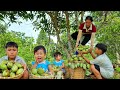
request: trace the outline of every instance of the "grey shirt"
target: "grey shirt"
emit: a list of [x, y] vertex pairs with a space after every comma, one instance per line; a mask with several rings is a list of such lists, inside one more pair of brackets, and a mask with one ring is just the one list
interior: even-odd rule
[[106, 54], [105, 53], [101, 55], [100, 55], [93, 60], [90, 61], [91, 64], [94, 64], [99, 65], [100, 69], [100, 71], [101, 75], [105, 78], [109, 78], [113, 77], [114, 73], [113, 65], [112, 64], [110, 60]]
[[[23, 60], [24, 59], [18, 56], [16, 56], [15, 61], [16, 62], [18, 62], [22, 64], [26, 64], [27, 63]], [[0, 58], [0, 63], [4, 60], [8, 60], [8, 56], [2, 56], [4, 57]]]

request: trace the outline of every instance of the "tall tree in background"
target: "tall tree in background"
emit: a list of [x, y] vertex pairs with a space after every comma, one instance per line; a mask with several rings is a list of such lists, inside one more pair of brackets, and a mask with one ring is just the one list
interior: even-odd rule
[[[80, 22], [83, 22], [83, 18], [86, 11], [1, 11], [0, 14], [0, 19], [2, 20], [5, 18], [9, 19], [11, 22], [15, 22], [19, 23], [22, 21], [19, 21], [19, 17], [23, 17], [22, 18], [27, 20], [30, 19], [33, 23], [33, 24], [37, 30], [41, 30], [40, 29], [45, 31], [49, 37], [49, 40], [51, 35], [56, 36], [57, 36], [58, 44], [57, 46], [61, 47], [62, 51], [64, 51], [66, 54], [68, 60], [70, 57], [72, 52], [74, 52], [74, 46], [75, 46], [72, 39], [71, 40], [70, 34], [78, 30], [78, 26]], [[118, 11], [87, 11], [93, 16], [95, 25], [97, 26], [96, 41], [98, 42], [102, 42], [108, 45], [108, 53], [110, 57], [112, 60], [117, 59], [117, 56], [120, 56], [119, 50], [118, 48], [120, 44], [119, 43], [119, 37], [118, 37], [120, 32], [119, 29], [119, 23], [120, 19], [119, 18], [120, 12]], [[66, 37], [65, 37], [66, 39], [64, 41], [62, 35], [65, 36], [63, 35], [64, 33]], [[112, 44], [110, 43], [113, 42]], [[107, 39], [108, 38], [110, 39]]]

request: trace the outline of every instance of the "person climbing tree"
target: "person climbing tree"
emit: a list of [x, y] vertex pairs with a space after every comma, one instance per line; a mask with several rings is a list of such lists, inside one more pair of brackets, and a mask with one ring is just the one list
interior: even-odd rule
[[[93, 48], [95, 35], [96, 31], [96, 26], [91, 22], [93, 22], [93, 18], [91, 16], [87, 16], [85, 20], [85, 22], [84, 22], [81, 24], [80, 24], [78, 32], [73, 33], [71, 36], [75, 41], [76, 39], [76, 46], [75, 47], [77, 48], [79, 44], [84, 45], [86, 45], [89, 40], [91, 39], [91, 48]], [[83, 39], [84, 40], [81, 40], [81, 36]], [[84, 36], [84, 37], [83, 38], [83, 36]]]

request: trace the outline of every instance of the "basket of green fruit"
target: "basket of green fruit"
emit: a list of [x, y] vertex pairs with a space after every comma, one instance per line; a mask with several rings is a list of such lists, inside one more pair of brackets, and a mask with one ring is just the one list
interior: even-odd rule
[[[78, 53], [78, 55], [74, 55], [74, 53], [71, 58], [70, 58], [67, 63], [68, 64], [65, 64], [67, 68], [68, 66], [69, 71], [68, 69], [69, 73], [69, 75], [71, 79], [84, 79], [86, 75], [87, 76], [91, 74], [90, 71], [90, 64], [89, 64], [84, 60], [83, 59]], [[90, 47], [86, 46], [79, 46], [78, 49], [78, 51], [83, 51], [84, 52], [88, 51], [88, 48]]]
[[37, 68], [33, 68], [32, 70], [31, 68], [30, 75], [30, 79], [53, 79], [55, 77], [53, 75], [48, 72], [46, 72], [41, 68], [35, 69]]
[[23, 76], [24, 70], [24, 68], [22, 64], [17, 62], [9, 61], [5, 60], [1, 62], [0, 65], [0, 79], [19, 79]]

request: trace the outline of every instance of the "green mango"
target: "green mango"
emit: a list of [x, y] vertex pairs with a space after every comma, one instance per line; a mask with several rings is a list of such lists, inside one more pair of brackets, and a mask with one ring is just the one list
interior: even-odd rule
[[72, 57], [70, 60], [71, 61], [73, 61]]
[[4, 60], [0, 63], [3, 64], [7, 64], [8, 62], [8, 60]]
[[3, 77], [9, 77], [10, 73], [9, 74], [9, 70], [4, 70], [2, 74]]
[[81, 64], [77, 63], [77, 67], [81, 66], [79, 65]]
[[15, 62], [15, 64], [18, 68], [22, 68], [23, 67], [21, 63]]
[[86, 69], [85, 75], [88, 76], [92, 73], [91, 72], [87, 70]]
[[0, 69], [5, 70], [7, 69], [7, 66], [3, 63], [1, 64], [0, 65]]
[[80, 67], [82, 68], [83, 67], [83, 63], [80, 63]]
[[15, 73], [11, 72], [10, 73], [10, 77], [15, 77]]
[[12, 72], [16, 72], [18, 69], [18, 67], [14, 64], [11, 69]]
[[36, 76], [41, 76], [38, 74], [38, 73], [34, 75]]
[[89, 69], [90, 68], [90, 64], [87, 64], [87, 68]]
[[24, 70], [25, 69], [21, 68], [17, 70], [16, 75], [22, 74]]
[[73, 65], [76, 67], [74, 68], [77, 68], [77, 64]]
[[72, 58], [75, 58], [76, 56], [77, 55], [73, 55]]
[[72, 70], [73, 69], [75, 68], [75, 67], [73, 63], [71, 65]]
[[8, 68], [12, 68], [13, 64], [12, 62], [8, 62], [7, 65]]
[[45, 72], [42, 68], [38, 68], [37, 71], [38, 74], [41, 75]]
[[86, 64], [83, 64], [83, 69], [87, 70], [86, 69]]
[[73, 59], [76, 61], [79, 59], [76, 57]]
[[33, 75], [37, 74], [37, 69], [35, 68], [32, 69], [32, 74], [35, 74]]

